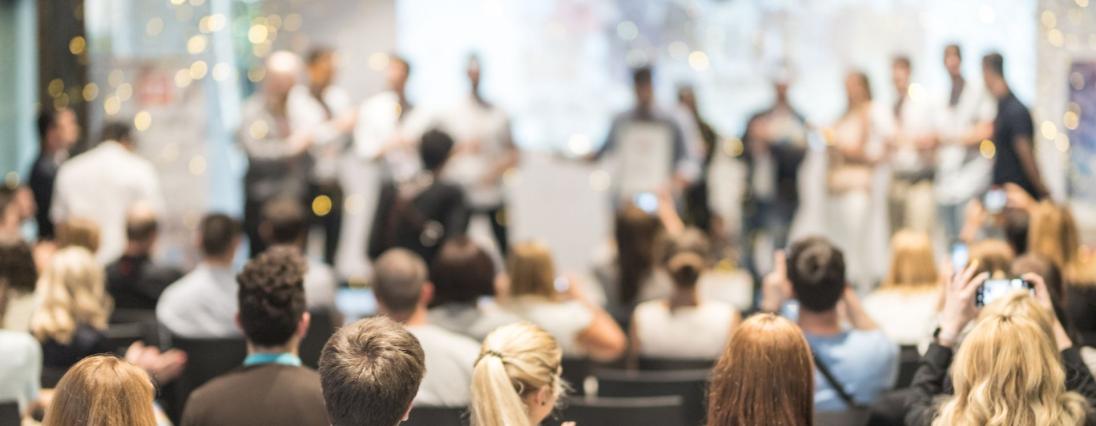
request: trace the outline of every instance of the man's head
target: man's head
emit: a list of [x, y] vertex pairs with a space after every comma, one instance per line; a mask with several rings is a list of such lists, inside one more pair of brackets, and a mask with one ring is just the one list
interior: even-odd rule
[[322, 89], [327, 87], [334, 82], [336, 74], [337, 64], [335, 52], [331, 49], [327, 47], [318, 47], [310, 51], [307, 57], [307, 72], [309, 80], [309, 84], [314, 88]]
[[466, 67], [466, 73], [469, 80], [470, 86], [473, 92], [478, 92], [480, 86], [481, 68], [481, 63], [479, 57], [475, 54], [470, 54], [467, 60]]
[[262, 218], [259, 229], [261, 238], [271, 245], [293, 245], [298, 246], [304, 243], [307, 232], [307, 217], [304, 209], [296, 199], [289, 197], [278, 197], [267, 202], [263, 205], [261, 213]]
[[842, 252], [827, 240], [820, 237], [811, 237], [793, 243], [787, 252], [787, 275], [801, 308], [814, 312], [825, 312], [834, 309], [846, 289], [845, 264]]
[[158, 220], [155, 211], [145, 205], [133, 206], [127, 213], [126, 220], [127, 250], [132, 255], [150, 255], [158, 235]]
[[273, 247], [247, 263], [242, 271], [237, 275], [238, 288], [238, 323], [249, 343], [256, 348], [276, 348], [289, 345], [289, 350], [294, 350], [308, 328], [309, 319], [306, 309], [303, 281], [307, 266], [305, 261], [296, 249], [289, 247]]
[[388, 61], [387, 73], [386, 77], [387, 83], [389, 89], [402, 94], [406, 88], [406, 84], [411, 72], [411, 66], [406, 60], [399, 56], [394, 54], [388, 54]]
[[420, 158], [423, 164], [424, 169], [435, 173], [439, 172], [446, 163], [451, 153], [454, 143], [453, 139], [446, 133], [435, 129], [427, 132], [422, 136], [420, 146]]
[[690, 85], [683, 85], [678, 88], [678, 99], [679, 103], [695, 113], [697, 110], [697, 102], [694, 88]]
[[892, 79], [894, 86], [900, 97], [906, 96], [910, 84], [911, 70], [911, 64], [910, 59], [906, 56], [902, 55], [894, 58], [892, 62]]
[[394, 426], [406, 419], [425, 372], [424, 353], [417, 339], [398, 324], [384, 317], [376, 317], [358, 321], [340, 328], [326, 343], [319, 362], [319, 373], [329, 419], [333, 426]]
[[130, 149], [135, 148], [135, 141], [132, 137], [131, 127], [128, 123], [120, 121], [110, 121], [105, 123], [101, 131], [100, 142], [113, 141], [123, 145]]
[[38, 113], [37, 124], [40, 140], [40, 147], [44, 153], [70, 149], [77, 141], [80, 129], [74, 112], [68, 108], [57, 110], [44, 108]]
[[944, 49], [944, 65], [949, 75], [953, 77], [957, 77], [961, 75], [961, 67], [962, 55], [960, 45], [952, 43], [947, 45]]
[[994, 52], [983, 56], [982, 65], [984, 81], [986, 87], [995, 97], [1000, 98], [1006, 95], [1009, 91], [1004, 72], [1004, 61], [1003, 57], [1000, 53]]
[[225, 263], [231, 263], [241, 239], [241, 226], [239, 222], [227, 215], [219, 213], [206, 215], [201, 221], [200, 228], [199, 244], [203, 257], [208, 260], [219, 260]]
[[265, 75], [263, 79], [263, 94], [272, 102], [283, 102], [288, 98], [288, 94], [295, 85], [303, 67], [301, 59], [295, 54], [287, 51], [276, 51], [269, 56], [265, 63]]
[[633, 86], [637, 107], [645, 110], [650, 108], [653, 104], [654, 100], [653, 77], [653, 72], [651, 68], [647, 66], [643, 66], [632, 71]]
[[387, 250], [377, 261], [374, 265], [374, 274], [373, 285], [374, 293], [381, 311], [389, 317], [397, 321], [406, 322], [417, 309], [425, 309], [429, 303], [433, 292], [433, 287], [428, 281], [428, 272], [425, 262], [415, 253], [405, 249], [396, 249]]

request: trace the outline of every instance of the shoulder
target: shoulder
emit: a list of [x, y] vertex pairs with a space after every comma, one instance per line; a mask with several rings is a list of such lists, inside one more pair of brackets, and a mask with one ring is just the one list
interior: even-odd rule
[[41, 344], [28, 333], [0, 330], [0, 344], [5, 350], [5, 357], [17, 364], [21, 364], [25, 366], [36, 366], [42, 363]]

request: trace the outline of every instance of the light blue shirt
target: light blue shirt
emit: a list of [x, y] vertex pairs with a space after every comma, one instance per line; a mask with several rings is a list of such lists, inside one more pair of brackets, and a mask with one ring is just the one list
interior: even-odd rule
[[302, 363], [299, 357], [291, 353], [254, 353], [248, 355], [242, 364], [247, 367], [270, 364], [275, 364], [300, 367]]
[[29, 333], [4, 330], [0, 330], [0, 401], [17, 401], [21, 410], [25, 410], [28, 403], [37, 399], [40, 386], [40, 378], [43, 359], [40, 344]]
[[[881, 330], [862, 331], [858, 330], [848, 330], [836, 335], [828, 336], [805, 335], [817, 360], [823, 363], [858, 404], [866, 406], [872, 402], [882, 393], [891, 389], [896, 379], [898, 370], [898, 346], [889, 340]], [[848, 408], [846, 404], [821, 373], [815, 371], [815, 410], [820, 411], [842, 411]]]

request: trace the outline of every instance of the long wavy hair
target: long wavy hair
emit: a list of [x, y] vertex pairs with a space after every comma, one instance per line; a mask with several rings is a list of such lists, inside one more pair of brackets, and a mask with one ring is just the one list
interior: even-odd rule
[[1088, 414], [1087, 404], [1081, 395], [1066, 390], [1065, 375], [1061, 359], [1052, 337], [1052, 314], [1037, 303], [1033, 297], [1022, 291], [1016, 292], [986, 308], [977, 323], [960, 345], [950, 372], [955, 388], [954, 397], [943, 402], [938, 415], [933, 422], [933, 426], [972, 425], [1006, 426], [1011, 425], [1049, 426], [1054, 425], [1082, 425]]
[[751, 317], [736, 328], [714, 370], [709, 394], [708, 415], [708, 426], [744, 426], [762, 423], [775, 426], [809, 426], [813, 424], [814, 370], [810, 347], [799, 327], [787, 319], [771, 314], [759, 314]]
[[1044, 201], [1037, 204], [1031, 211], [1028, 239], [1028, 248], [1030, 252], [1038, 254], [1051, 261], [1061, 270], [1067, 284], [1082, 285], [1096, 285], [1096, 260], [1085, 258], [1080, 251], [1080, 239], [1075, 221], [1068, 207]]
[[62, 249], [55, 253], [36, 284], [36, 297], [39, 305], [31, 319], [31, 332], [40, 341], [53, 340], [62, 344], [68, 344], [78, 326], [84, 324], [100, 330], [106, 330], [108, 319], [113, 307], [113, 301], [105, 290], [103, 269], [96, 261], [91, 252], [82, 247], [73, 246]]
[[553, 337], [541, 328], [528, 323], [517, 323], [498, 328], [486, 337], [473, 370], [471, 392], [471, 426], [532, 426], [524, 399], [547, 386], [557, 397], [563, 395], [566, 388], [561, 378], [562, 351]]
[[940, 283], [940, 276], [937, 269], [931, 240], [927, 234], [906, 229], [897, 232], [891, 239], [891, 249], [892, 255], [889, 270], [881, 285], [882, 288], [916, 290], [935, 289]]
[[45, 415], [42, 426], [68, 426], [73, 425], [96, 426], [153, 426], [157, 424], [153, 408], [154, 388], [147, 373], [140, 368], [110, 355], [97, 355], [88, 357], [77, 363], [62, 377], [55, 390], [53, 399]]

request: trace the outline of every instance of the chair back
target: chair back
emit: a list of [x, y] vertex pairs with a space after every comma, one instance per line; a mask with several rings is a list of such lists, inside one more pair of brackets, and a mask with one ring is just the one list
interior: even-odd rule
[[139, 323], [125, 323], [121, 324], [111, 324], [105, 332], [105, 344], [115, 355], [124, 356], [126, 351], [134, 342], [143, 340], [146, 336], [146, 328], [145, 324]]
[[646, 371], [668, 371], [691, 370], [709, 370], [714, 367], [716, 360], [712, 359], [688, 358], [667, 358], [645, 357], [639, 357], [639, 369]]
[[165, 391], [170, 390], [173, 395], [168, 399], [171, 407], [168, 411], [174, 423], [178, 424], [187, 399], [192, 392], [210, 380], [241, 366], [247, 353], [246, 342], [242, 337], [228, 338], [192, 338], [172, 337], [173, 347], [184, 351], [187, 356], [187, 363], [181, 375]]
[[562, 371], [562, 377], [567, 384], [572, 388], [571, 395], [585, 395], [584, 385], [586, 378], [591, 375], [593, 367], [592, 361], [586, 358], [572, 357], [564, 356], [561, 363]]
[[416, 406], [412, 408], [408, 421], [401, 423], [401, 425], [410, 426], [467, 426], [469, 421], [466, 415], [467, 407]]
[[914, 376], [920, 364], [921, 356], [916, 346], [908, 345], [904, 345], [900, 347], [899, 360], [899, 370], [894, 389], [901, 389], [908, 388], [911, 384]]
[[710, 370], [652, 371], [608, 370], [599, 370], [594, 373], [597, 380], [597, 397], [639, 397], [678, 396], [682, 397], [684, 425], [691, 426], [703, 424], [706, 414], [706, 397], [710, 374]]
[[816, 412], [814, 418], [815, 426], [863, 426], [868, 424], [869, 414], [868, 410], [864, 409], [850, 409], [852, 410], [833, 412]]
[[611, 398], [601, 397], [591, 398], [575, 397], [565, 401], [561, 412], [543, 424], [551, 426], [572, 421], [579, 425], [622, 426], [641, 425], [686, 426], [683, 414], [682, 396], [661, 396], [659, 397], [639, 397]]
[[0, 403], [0, 426], [19, 426], [21, 423], [21, 416], [18, 403], [17, 401], [5, 401]]
[[318, 362], [323, 348], [327, 341], [334, 333], [338, 324], [338, 314], [332, 309], [318, 309], [309, 311], [311, 320], [306, 336], [302, 340], [299, 347], [299, 352], [302, 363], [307, 366], [314, 369], [318, 368]]

